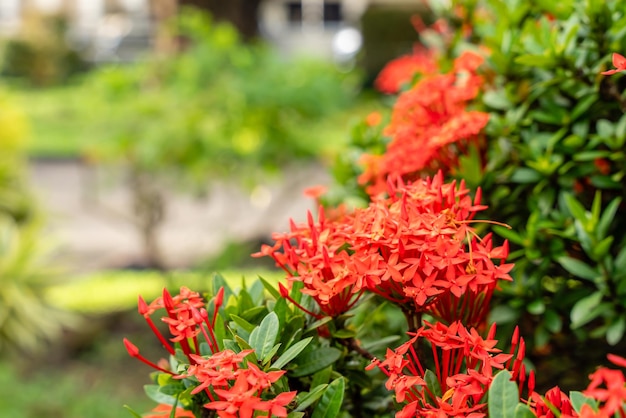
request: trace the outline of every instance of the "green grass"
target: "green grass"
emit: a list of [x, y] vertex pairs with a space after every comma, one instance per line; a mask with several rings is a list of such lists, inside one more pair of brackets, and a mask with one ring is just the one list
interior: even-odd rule
[[41, 157], [76, 157], [81, 153], [88, 140], [97, 140], [102, 134], [89, 128], [89, 123], [85, 117], [90, 112], [88, 103], [86, 103], [80, 88], [72, 86], [66, 86], [39, 90], [27, 89], [11, 90], [11, 96], [26, 115], [29, 122], [30, 134], [27, 140], [27, 148], [30, 155]]
[[[163, 273], [152, 271], [104, 271], [77, 278], [67, 283], [51, 287], [47, 294], [47, 299], [54, 306], [76, 312], [90, 314], [99, 314], [123, 311], [136, 308], [138, 295], [149, 301], [159, 296], [162, 292], [163, 288], [174, 289], [184, 286], [197, 291], [204, 291], [209, 289], [213, 274], [186, 271]], [[241, 287], [242, 279], [253, 280], [260, 276], [272, 282], [276, 282], [284, 276], [280, 271], [262, 270], [256, 269], [251, 271], [240, 270], [226, 270], [219, 272], [233, 289]]]
[[[102, 418], [132, 417], [124, 408], [124, 404], [130, 404], [136, 411], [147, 411], [155, 405], [143, 395], [141, 383], [134, 378], [129, 380], [128, 373], [120, 373], [116, 376], [104, 376], [102, 371], [108, 368], [106, 364], [99, 365], [103, 370], [93, 365], [65, 365], [65, 368], [52, 368], [44, 366], [35, 370], [16, 366], [8, 361], [1, 361], [0, 366], [0, 385], [2, 392], [0, 399], [0, 409], [2, 417], [21, 418]], [[137, 364], [134, 369], [140, 370], [141, 366]]]

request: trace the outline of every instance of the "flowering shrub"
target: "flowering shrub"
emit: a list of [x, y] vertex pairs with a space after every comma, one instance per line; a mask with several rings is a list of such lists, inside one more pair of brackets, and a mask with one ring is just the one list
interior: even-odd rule
[[[547, 417], [626, 417], [626, 382], [623, 369], [596, 368], [585, 390], [565, 393], [557, 386], [542, 394], [536, 385], [541, 372], [528, 361], [524, 322], [505, 338], [498, 337], [488, 309], [497, 292], [533, 282], [535, 270], [547, 275], [556, 263], [565, 271], [592, 282], [593, 286], [558, 284], [564, 273], [546, 277], [570, 305], [563, 290], [571, 289], [575, 300], [571, 311], [572, 329], [589, 321], [622, 303], [618, 268], [625, 256], [608, 257], [614, 237], [604, 238], [622, 200], [615, 196], [601, 211], [604, 200], [595, 192], [590, 214], [575, 195], [564, 190], [574, 165], [564, 166], [567, 145], [561, 143], [571, 126], [564, 122], [564, 132], [533, 142], [524, 129], [554, 124], [550, 113], [540, 115], [543, 97], [536, 96], [529, 104], [520, 98], [518, 111], [511, 104], [504, 115], [492, 110], [506, 86], [487, 66], [504, 66], [495, 41], [487, 36], [488, 26], [478, 24], [496, 10], [509, 7], [508, 23], [522, 24], [521, 38], [532, 47], [532, 23], [554, 34], [583, 32], [584, 18], [561, 28], [549, 14], [537, 23], [524, 20], [540, 11], [525, 5], [504, 5], [494, 0], [454, 8], [450, 25], [438, 20], [431, 30], [439, 34], [443, 50], [416, 51], [385, 68], [376, 84], [387, 93], [399, 93], [387, 125], [379, 114], [371, 114], [355, 132], [355, 145], [366, 153], [343, 166], [345, 174], [363, 167], [356, 182], [363, 205], [330, 205], [320, 190], [309, 191], [326, 205], [321, 205], [316, 218], [310, 212], [305, 223], [290, 222], [289, 232], [273, 234], [273, 244], [263, 245], [256, 257], [270, 256], [285, 273], [285, 282], [273, 284], [261, 279], [234, 291], [217, 275], [205, 300], [185, 287], [174, 297], [167, 291], [150, 305], [139, 299], [139, 310], [169, 355], [170, 361], [155, 363], [141, 356], [138, 348], [125, 340], [128, 353], [158, 371], [147, 392], [155, 401], [170, 405], [170, 417], [178, 416], [181, 407], [199, 417], [363, 417]], [[568, 228], [559, 236], [575, 242], [557, 241], [557, 259], [537, 259], [519, 234], [546, 233], [545, 237], [559, 235], [554, 230], [518, 230], [518, 215], [510, 215], [516, 224], [509, 227], [493, 215], [509, 214], [513, 203], [524, 213], [557, 207], [568, 211], [548, 220]], [[555, 181], [557, 192], [521, 165], [526, 152], [542, 153], [550, 148], [545, 167], [534, 160], [532, 170]], [[452, 54], [474, 37], [485, 41], [488, 47]], [[516, 126], [508, 126], [511, 138], [503, 136], [503, 118], [514, 118], [520, 125], [519, 139], [513, 135]], [[615, 70], [597, 71], [596, 76], [616, 74], [624, 70], [624, 57], [614, 54]], [[157, 310], [166, 311], [162, 319], [169, 331], [167, 338], [150, 318]], [[606, 338], [619, 340], [611, 324], [624, 321], [607, 316]], [[606, 19], [621, 19], [616, 2], [608, 2]], [[610, 354], [607, 359], [616, 366], [626, 369], [626, 358]], [[528, 83], [548, 70], [515, 75]], [[615, 301], [594, 306], [615, 289]], [[541, 196], [537, 202], [525, 188], [530, 183]], [[595, 97], [584, 110], [574, 105], [578, 118], [599, 98]], [[537, 332], [531, 336], [535, 348], [543, 346]], [[522, 116], [538, 103], [527, 124]], [[533, 87], [548, 95], [549, 83]], [[599, 13], [591, 3], [581, 13]], [[594, 162], [594, 170], [604, 170], [605, 163]], [[508, 236], [518, 247], [510, 254]], [[506, 141], [520, 154], [504, 150]], [[600, 263], [595, 271], [585, 257]], [[444, 71], [448, 55], [457, 56]], [[598, 291], [579, 298], [592, 287]], [[515, 267], [507, 259], [521, 260]], [[499, 237], [485, 230], [495, 228]], [[574, 162], [582, 154], [572, 152]], [[519, 58], [523, 66], [532, 62]]]

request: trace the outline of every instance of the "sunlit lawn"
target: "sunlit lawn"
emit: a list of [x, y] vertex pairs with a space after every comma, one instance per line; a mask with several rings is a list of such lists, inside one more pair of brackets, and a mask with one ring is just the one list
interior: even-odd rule
[[[88, 150], [90, 145], [102, 141], [108, 141], [107, 132], [93, 128], [92, 123], [98, 116], [97, 103], [92, 103], [79, 84], [43, 89], [10, 88], [11, 97], [26, 115], [29, 122], [30, 133], [27, 142], [29, 154], [40, 157], [76, 157]], [[353, 106], [316, 122], [315, 129], [320, 142], [320, 151], [324, 153], [335, 153], [341, 148], [349, 136], [350, 127], [358, 120], [363, 118], [380, 104], [377, 98], [361, 94]], [[115, 107], [115, 102], [109, 105]]]

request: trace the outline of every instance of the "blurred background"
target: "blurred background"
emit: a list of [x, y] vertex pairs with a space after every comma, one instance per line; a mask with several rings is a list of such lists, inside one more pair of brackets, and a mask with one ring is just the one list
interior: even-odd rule
[[275, 231], [287, 230], [289, 217], [301, 221], [315, 204], [303, 195], [304, 188], [330, 183], [329, 165], [344, 152], [353, 125], [386, 104], [370, 87], [379, 70], [389, 60], [411, 50], [417, 38], [410, 16], [427, 13], [421, 2], [406, 0], [0, 0], [0, 387], [0, 410], [5, 417], [128, 417], [124, 403], [143, 411], [153, 406], [142, 393], [150, 371], [126, 356], [121, 339], [128, 336], [152, 358], [163, 356], [135, 312], [138, 293], [151, 301], [163, 287], [204, 289], [216, 270], [237, 284], [244, 277], [280, 277], [268, 264], [249, 257]]

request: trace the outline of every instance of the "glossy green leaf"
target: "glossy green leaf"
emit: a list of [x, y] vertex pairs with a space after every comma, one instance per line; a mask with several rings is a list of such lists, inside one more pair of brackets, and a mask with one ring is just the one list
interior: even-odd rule
[[626, 320], [624, 317], [620, 317], [607, 328], [606, 334], [606, 338], [607, 342], [611, 345], [615, 345], [619, 343], [623, 339], [626, 328]]
[[515, 418], [516, 414], [516, 409], [519, 403], [519, 392], [516, 384], [510, 380], [512, 375], [507, 370], [503, 370], [494, 377], [488, 392], [488, 406], [489, 416], [493, 418]]
[[329, 384], [322, 384], [314, 387], [310, 392], [306, 392], [298, 393], [296, 400], [298, 406], [294, 411], [303, 411], [310, 406], [315, 402], [323, 395], [325, 391]]
[[279, 350], [281, 346], [281, 343], [279, 343], [274, 345], [270, 351], [266, 353], [264, 357], [260, 360], [263, 365], [266, 365], [274, 358], [276, 354]]
[[250, 346], [254, 349], [259, 359], [264, 359], [274, 346], [279, 332], [279, 321], [277, 316], [274, 312], [270, 312], [263, 320], [260, 325], [253, 330], [250, 335], [249, 342]]
[[160, 404], [174, 405], [177, 401], [176, 397], [166, 394], [160, 391], [160, 385], [145, 385], [144, 390], [147, 396], [152, 400]]
[[297, 342], [291, 346], [273, 363], [272, 362], [271, 368], [276, 369], [281, 369], [300, 354], [308, 345], [312, 341], [312, 337], [309, 337]]
[[275, 287], [275, 286], [270, 283], [265, 279], [264, 278], [259, 276], [259, 280], [262, 284], [265, 289], [273, 298], [277, 300], [282, 299], [282, 298], [279, 292]]
[[597, 235], [601, 240], [607, 235], [609, 228], [614, 219], [617, 212], [622, 201], [621, 197], [616, 197], [607, 205], [602, 214], [596, 228]]
[[510, 178], [511, 182], [516, 183], [533, 183], [537, 182], [543, 178], [541, 174], [535, 170], [528, 168], [521, 167], [515, 170]]
[[341, 351], [332, 347], [322, 347], [320, 348], [303, 353], [294, 360], [291, 364], [295, 364], [297, 367], [292, 370], [290, 374], [295, 377], [298, 377], [310, 375], [331, 365], [341, 357]]
[[580, 99], [574, 108], [571, 113], [571, 119], [576, 120], [586, 112], [598, 99], [598, 94], [593, 94], [587, 97]]
[[255, 325], [250, 323], [244, 319], [234, 314], [230, 316], [230, 317], [233, 322], [242, 329], [249, 333], [251, 333], [256, 327]]
[[[442, 392], [441, 387], [437, 378], [435, 374], [431, 370], [427, 369], [424, 375], [424, 379], [429, 390], [435, 397], [442, 397]], [[437, 399], [430, 399], [430, 401], [435, 402]]]
[[517, 418], [536, 418], [536, 414], [532, 412], [532, 411], [526, 404], [520, 403], [516, 406], [514, 417]]
[[565, 256], [557, 258], [557, 262], [567, 271], [574, 276], [589, 280], [594, 280], [599, 276], [599, 272], [587, 264], [580, 260]]
[[586, 396], [582, 393], [578, 391], [571, 391], [569, 394], [571, 403], [573, 407], [576, 412], [580, 413], [582, 406], [586, 404], [590, 405], [594, 411], [597, 411], [597, 401], [594, 399]]
[[598, 291], [577, 301], [573, 307], [570, 314], [571, 324], [571, 328], [577, 328], [587, 323], [599, 315], [596, 308], [600, 303], [603, 297], [602, 293]]
[[345, 389], [345, 380], [343, 377], [339, 377], [329, 384], [314, 410], [312, 414], [312, 418], [336, 418], [339, 414], [343, 401]]

